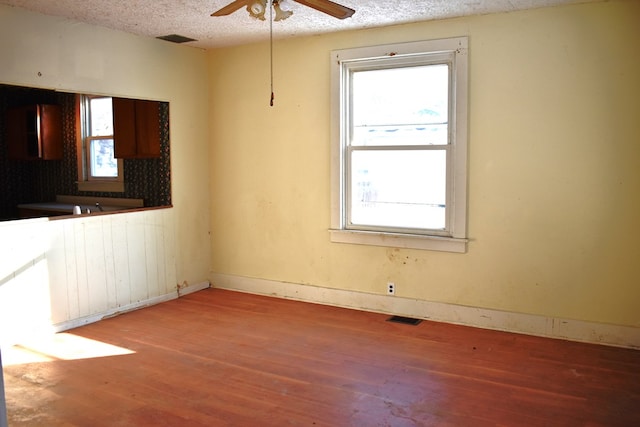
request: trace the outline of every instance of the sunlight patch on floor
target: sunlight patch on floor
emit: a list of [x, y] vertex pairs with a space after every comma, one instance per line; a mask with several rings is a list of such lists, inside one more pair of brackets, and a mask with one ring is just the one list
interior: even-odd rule
[[2, 349], [2, 362], [3, 366], [9, 366], [30, 363], [45, 362], [57, 360], [73, 360], [134, 354], [136, 352], [131, 350], [99, 341], [86, 338], [69, 333], [59, 333], [55, 334], [42, 336], [18, 343], [11, 347]]

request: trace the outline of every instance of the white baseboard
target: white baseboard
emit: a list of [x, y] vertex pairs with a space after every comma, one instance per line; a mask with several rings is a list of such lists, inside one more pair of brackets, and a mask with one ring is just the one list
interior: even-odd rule
[[404, 316], [476, 327], [560, 339], [629, 348], [640, 349], [640, 328], [550, 317], [528, 314], [434, 302], [345, 290], [318, 287], [307, 285], [212, 273], [211, 278], [212, 287], [277, 297], [348, 308]]
[[192, 285], [188, 285], [168, 294], [158, 296], [115, 308], [91, 315], [58, 323], [51, 326], [52, 332], [56, 333], [82, 326], [124, 313], [175, 299], [194, 292], [211, 287], [209, 282], [202, 282]]

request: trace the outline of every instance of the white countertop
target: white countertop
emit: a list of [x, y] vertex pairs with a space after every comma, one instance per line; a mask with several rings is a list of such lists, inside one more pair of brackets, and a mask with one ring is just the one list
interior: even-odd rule
[[[88, 210], [93, 213], [102, 211], [94, 205], [82, 204], [77, 205], [57, 202], [45, 202], [43, 203], [35, 203], [19, 204], [17, 208], [57, 212], [66, 212], [70, 215], [73, 214], [74, 206], [80, 206], [82, 213], [86, 213]], [[111, 212], [123, 210], [132, 209], [132, 207], [104, 205], [100, 204], [104, 212]]]
[[[67, 213], [72, 216], [75, 206], [79, 206], [83, 214], [87, 213], [112, 212], [141, 208], [145, 205], [142, 199], [115, 198], [101, 197], [73, 196], [63, 195], [57, 195], [55, 201], [47, 202], [29, 203], [19, 204], [17, 208], [47, 211], [54, 213]], [[97, 201], [103, 209], [101, 211], [96, 205]]]

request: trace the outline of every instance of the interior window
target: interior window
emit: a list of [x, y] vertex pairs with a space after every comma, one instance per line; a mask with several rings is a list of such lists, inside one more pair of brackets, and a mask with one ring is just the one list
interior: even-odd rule
[[[93, 95], [72, 93], [56, 90], [0, 84], [0, 188], [4, 189], [0, 194], [0, 222], [23, 218], [24, 205], [57, 203], [60, 199], [79, 198], [127, 199], [137, 206], [141, 203], [143, 207], [171, 206], [171, 165], [169, 103], [165, 101], [116, 98], [105, 94]], [[39, 212], [39, 216], [48, 216], [56, 214], [47, 210]], [[102, 205], [109, 206], [109, 200], [105, 200]]]

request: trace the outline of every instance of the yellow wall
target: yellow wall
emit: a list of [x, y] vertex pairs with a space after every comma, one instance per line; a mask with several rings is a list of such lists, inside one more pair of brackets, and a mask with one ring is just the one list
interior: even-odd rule
[[[638, 220], [640, 213], [639, 81], [640, 2], [614, 1], [415, 24], [279, 41], [275, 45], [275, 107], [269, 107], [269, 45], [257, 44], [205, 52], [190, 48], [0, 6], [0, 82], [23, 85], [166, 100], [171, 103], [173, 225], [176, 233], [176, 276], [179, 282], [200, 282], [216, 273], [382, 294], [387, 281], [395, 281], [400, 297], [640, 327], [640, 260]], [[456, 254], [329, 243], [330, 218], [329, 53], [332, 49], [457, 36], [470, 36], [470, 70], [469, 253]]]
[[[116, 95], [170, 101], [170, 123], [173, 213], [177, 256], [175, 269], [178, 282], [198, 283], [207, 280], [209, 268], [209, 205], [208, 124], [208, 89], [207, 59], [204, 51], [57, 18], [26, 12], [19, 9], [0, 5], [0, 83], [59, 89], [66, 91]], [[10, 225], [5, 224], [4, 230], [9, 230]]]
[[[211, 67], [211, 184], [212, 274], [223, 274], [382, 294], [387, 281], [395, 281], [399, 297], [630, 326], [640, 326], [640, 52], [640, 1], [613, 1], [415, 24], [279, 41], [274, 45], [275, 107], [269, 107], [269, 44], [255, 44], [212, 51], [209, 55]], [[333, 49], [449, 37], [470, 36], [470, 69], [469, 248], [467, 254], [458, 254], [329, 243], [330, 218], [330, 75], [329, 52]]]

